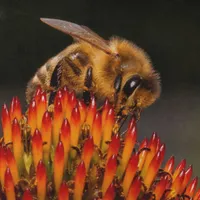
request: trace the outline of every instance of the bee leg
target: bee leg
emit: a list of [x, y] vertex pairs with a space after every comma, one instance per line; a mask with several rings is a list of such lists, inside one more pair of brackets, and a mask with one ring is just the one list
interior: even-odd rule
[[50, 93], [49, 102], [49, 104], [50, 106], [53, 102], [56, 94], [57, 89], [61, 86], [62, 67], [64, 62], [68, 62], [67, 63], [71, 68], [76, 75], [79, 76], [81, 74], [81, 70], [77, 66], [70, 58], [66, 57], [65, 58], [60, 60], [54, 70], [52, 75], [50, 83], [50, 87], [52, 87], [56, 89]]
[[128, 116], [129, 115], [124, 113], [125, 107], [126, 106], [121, 106], [121, 102], [119, 102], [119, 92], [121, 88], [122, 79], [122, 75], [120, 74], [118, 74], [115, 79], [114, 84], [114, 92], [115, 90], [113, 97], [114, 95], [114, 104], [115, 110], [117, 110], [118, 111], [117, 116], [116, 122], [114, 126], [114, 130], [113, 130], [115, 133], [119, 131], [123, 125], [126, 120]]
[[117, 105], [118, 101], [118, 94], [120, 90], [122, 81], [122, 77], [121, 74], [118, 74], [116, 78], [115, 77], [114, 86], [115, 91], [114, 96], [114, 101], [115, 107]]
[[116, 133], [120, 132], [120, 131], [122, 128], [128, 117], [128, 115], [124, 115], [123, 117], [117, 116], [117, 118], [113, 128], [113, 131], [116, 135]]
[[55, 68], [52, 75], [50, 82], [50, 87], [52, 87], [56, 89], [50, 92], [49, 100], [48, 104], [50, 105], [53, 104], [56, 93], [56, 91], [59, 87], [61, 85], [61, 81], [62, 67], [61, 69], [62, 65], [60, 61]]
[[87, 70], [85, 79], [84, 84], [83, 98], [85, 103], [88, 105], [90, 101], [91, 95], [89, 90], [92, 86], [92, 67], [89, 67]]
[[117, 114], [115, 124], [113, 130], [114, 133], [116, 133], [120, 131], [120, 130], [123, 126], [125, 122], [128, 117], [129, 116], [127, 111], [124, 105], [123, 107], [121, 107]]
[[133, 115], [132, 113], [133, 117], [137, 120], [135, 121], [139, 121], [139, 120], [141, 116], [141, 110], [142, 112], [141, 108], [136, 107], [133, 111]]

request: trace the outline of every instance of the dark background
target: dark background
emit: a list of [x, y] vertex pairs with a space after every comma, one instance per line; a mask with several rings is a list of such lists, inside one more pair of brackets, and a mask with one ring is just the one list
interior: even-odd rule
[[200, 54], [200, 4], [198, 1], [174, 0], [140, 1], [117, 1], [109, 0], [105, 1], [85, 0], [42, 1], [30, 0], [8, 0], [4, 1], [0, 0], [0, 105], [4, 102], [8, 103], [13, 95], [18, 95], [24, 103], [24, 93], [27, 82], [35, 72], [47, 59], [56, 54], [72, 42], [71, 38], [47, 26], [39, 21], [40, 17], [58, 18], [86, 25], [105, 38], [108, 38], [113, 35], [117, 35], [133, 41], [148, 52], [156, 69], [160, 72], [162, 79], [162, 94], [159, 100], [152, 106], [143, 112], [139, 125], [139, 141], [146, 136], [149, 137], [153, 131], [158, 131], [162, 141], [166, 143], [167, 147], [167, 158], [173, 153], [176, 157], [178, 163], [181, 159], [186, 158], [188, 165], [193, 164], [195, 174], [200, 176], [200, 85], [200, 68], [199, 64]]

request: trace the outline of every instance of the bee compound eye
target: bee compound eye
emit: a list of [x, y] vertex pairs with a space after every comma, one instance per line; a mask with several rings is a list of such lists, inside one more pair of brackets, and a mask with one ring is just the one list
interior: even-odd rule
[[140, 84], [142, 79], [141, 78], [139, 75], [135, 75], [131, 77], [125, 84], [123, 88], [123, 91], [127, 97], [131, 95], [134, 91]]

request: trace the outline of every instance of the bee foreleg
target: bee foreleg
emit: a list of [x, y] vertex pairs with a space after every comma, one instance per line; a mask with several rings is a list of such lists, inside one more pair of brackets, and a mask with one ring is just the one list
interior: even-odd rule
[[126, 107], [124, 106], [123, 105], [117, 113], [115, 124], [113, 130], [115, 133], [119, 132], [122, 127], [123, 126], [125, 122], [128, 117], [128, 113]]
[[141, 108], [137, 107], [135, 107], [134, 111], [133, 109], [133, 114], [131, 114], [135, 117], [136, 121], [139, 121], [141, 114], [141, 110], [142, 112]]
[[90, 100], [90, 90], [89, 90], [92, 86], [92, 67], [89, 67], [87, 70], [85, 79], [84, 84], [83, 98], [85, 103], [88, 104], [89, 104]]
[[115, 126], [115, 131], [119, 132], [122, 128], [128, 117], [131, 116], [131, 118], [134, 118], [137, 122], [140, 118], [141, 112], [141, 108], [135, 107], [134, 107], [131, 109], [127, 109], [127, 108], [123, 106], [118, 113], [116, 118], [116, 122], [114, 128]]
[[114, 86], [114, 91], [115, 89], [114, 98], [114, 103], [116, 107], [118, 100], [118, 94], [120, 90], [122, 81], [122, 77], [121, 74], [118, 74], [116, 78], [115, 77]]

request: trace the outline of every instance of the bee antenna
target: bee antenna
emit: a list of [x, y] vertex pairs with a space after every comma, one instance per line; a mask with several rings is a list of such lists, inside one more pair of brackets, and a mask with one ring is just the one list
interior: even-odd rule
[[114, 55], [116, 59], [119, 59], [120, 57], [119, 53], [115, 53], [115, 55]]
[[113, 57], [115, 58], [113, 59], [119, 59], [120, 57], [121, 56], [117, 53], [107, 53], [109, 54]]

